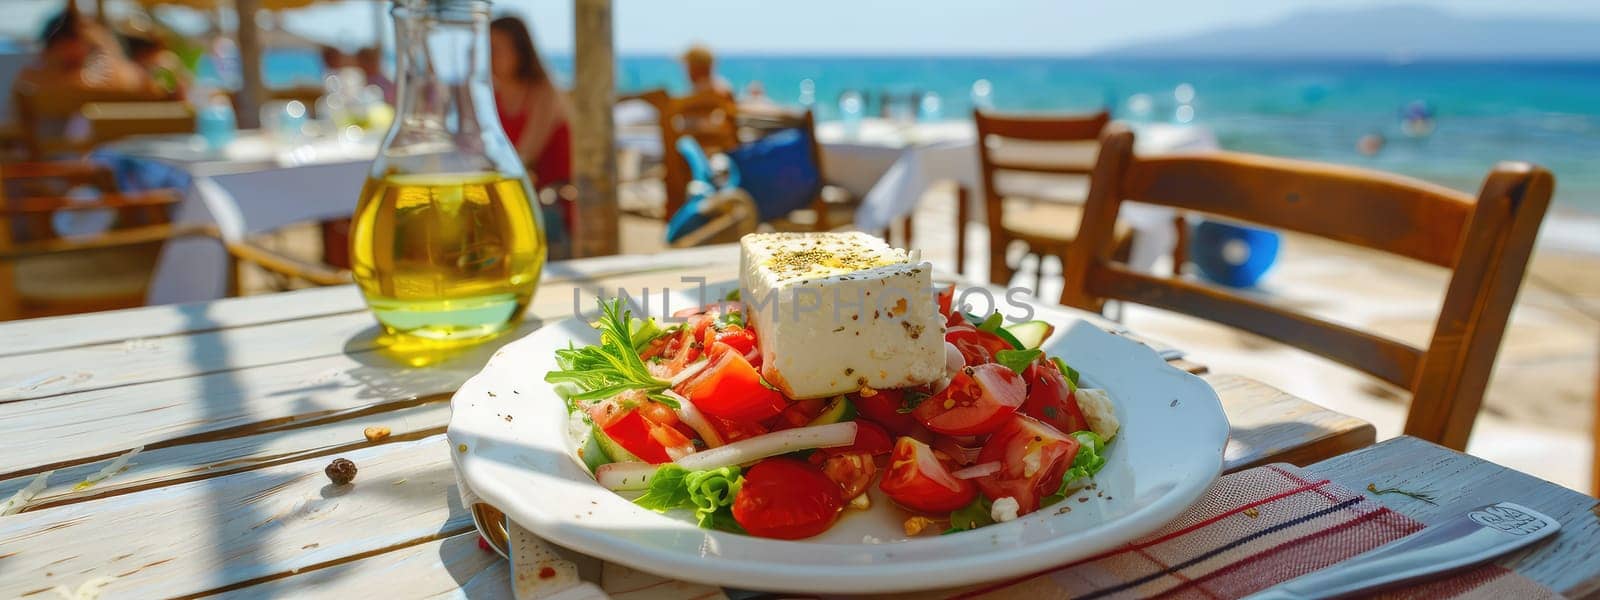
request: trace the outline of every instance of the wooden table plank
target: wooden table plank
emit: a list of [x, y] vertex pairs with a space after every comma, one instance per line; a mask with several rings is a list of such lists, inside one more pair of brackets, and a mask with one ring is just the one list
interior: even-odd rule
[[[369, 341], [376, 330], [363, 330], [364, 338], [341, 337], [329, 329], [296, 327], [305, 337], [273, 340], [272, 332], [288, 325], [259, 326], [249, 337], [274, 344], [283, 353], [300, 352], [313, 358], [145, 382], [0, 403], [0, 439], [25, 441], [38, 438], [42, 443], [20, 443], [0, 468], [0, 479], [103, 458], [139, 445], [154, 445], [223, 434], [242, 435], [297, 419], [324, 418], [344, 413], [399, 408], [426, 396], [451, 393], [467, 378], [475, 374], [495, 349], [537, 329], [540, 319], [564, 318], [572, 312], [572, 289], [581, 287], [584, 302], [592, 302], [593, 283], [559, 284], [537, 298], [522, 329], [483, 344], [427, 358], [439, 361], [419, 369], [400, 362], [417, 356], [397, 356], [375, 349]], [[679, 270], [611, 277], [604, 284], [634, 289], [678, 282]], [[242, 329], [198, 334], [236, 341]], [[371, 320], [365, 313], [318, 319], [323, 322], [335, 319]], [[124, 370], [114, 377], [139, 377], [137, 370]], [[87, 348], [62, 351], [81, 359]], [[176, 338], [174, 344], [194, 346], [199, 343]], [[169, 373], [186, 368], [166, 363]], [[66, 381], [51, 385], [67, 386], [83, 384]], [[369, 348], [341, 353], [338, 349]], [[166, 353], [169, 360], [182, 353]]]
[[1335, 412], [1296, 397], [1266, 384], [1238, 375], [1214, 374], [1203, 377], [1218, 392], [1230, 423], [1230, 439], [1224, 455], [1225, 471], [1234, 471], [1274, 462], [1285, 462], [1303, 465], [1371, 445], [1375, 440], [1375, 427], [1361, 419]]
[[[377, 322], [363, 311], [210, 331], [186, 335], [129, 340], [14, 356], [0, 363], [0, 404], [16, 401], [215, 373], [377, 349]], [[595, 291], [603, 290], [614, 296], [618, 287], [635, 291], [649, 288], [659, 303], [660, 291], [670, 285], [682, 290], [681, 276], [690, 271], [672, 268], [591, 280], [545, 284], [530, 306], [530, 320], [571, 316], [576, 289], [585, 310], [591, 309]], [[732, 276], [737, 267], [718, 263], [691, 271], [715, 278]], [[516, 336], [501, 336], [500, 342], [512, 340]]]
[[[0, 326], [0, 357], [28, 354], [137, 339], [162, 337], [363, 311], [367, 308], [354, 286], [335, 286], [256, 296], [214, 302], [157, 306], [70, 316], [7, 322]], [[616, 276], [650, 270], [694, 268], [709, 264], [737, 263], [737, 246], [725, 245], [677, 251], [650, 256], [628, 255], [548, 263], [542, 278], [541, 285]]]
[[1571, 598], [1600, 595], [1600, 519], [1596, 519], [1596, 499], [1578, 492], [1496, 464], [1411, 437], [1402, 437], [1310, 465], [1309, 470], [1353, 490], [1364, 490], [1370, 484], [1380, 490], [1393, 489], [1430, 494], [1432, 503], [1396, 493], [1368, 495], [1394, 510], [1430, 525], [1484, 505], [1510, 500], [1546, 514], [1560, 521], [1562, 528], [1555, 538], [1502, 560], [1498, 563]]
[[378, 552], [465, 533], [471, 529], [470, 517], [459, 504], [447, 443], [442, 435], [415, 441], [361, 449], [345, 454], [359, 466], [355, 484], [346, 488], [332, 486], [322, 471], [328, 460], [317, 458], [217, 478], [0, 518], [0, 597], [38, 597], [60, 583], [74, 590], [83, 581], [102, 576], [115, 578], [103, 589], [106, 597], [174, 597], [223, 589]]
[[[371, 445], [362, 432], [368, 427], [380, 426], [390, 429], [390, 436], [381, 443], [396, 443], [444, 433], [451, 410], [447, 397], [439, 396], [429, 403], [315, 425], [267, 431], [260, 433], [146, 450], [137, 455], [122, 472], [83, 489], [78, 485], [110, 461], [91, 462], [55, 471], [48, 479], [49, 485], [28, 502], [27, 511], [196, 480], [207, 479], [313, 457], [346, 452]], [[0, 498], [8, 498], [35, 478], [31, 474], [0, 481]]]
[[479, 546], [476, 531], [435, 540], [320, 569], [293, 575], [224, 593], [217, 597], [236, 600], [304, 597], [311, 589], [322, 598], [404, 598], [463, 597], [481, 600], [488, 598], [511, 598], [508, 563], [498, 555]]

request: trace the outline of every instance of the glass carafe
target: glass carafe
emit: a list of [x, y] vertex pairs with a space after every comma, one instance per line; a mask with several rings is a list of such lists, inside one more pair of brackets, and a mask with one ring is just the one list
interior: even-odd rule
[[398, 69], [397, 115], [370, 170], [352, 225], [350, 253], [354, 278], [378, 320], [390, 334], [445, 344], [481, 339], [503, 332], [519, 321], [535, 290], [547, 254], [540, 213], [524, 167], [498, 120], [490, 82], [487, 26], [489, 3], [485, 0], [398, 0], [393, 8]]

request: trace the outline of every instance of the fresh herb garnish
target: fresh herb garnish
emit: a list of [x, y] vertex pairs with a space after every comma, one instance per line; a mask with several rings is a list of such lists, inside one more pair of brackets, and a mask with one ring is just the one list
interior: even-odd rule
[[915, 389], [907, 389], [903, 391], [902, 402], [902, 406], [896, 409], [896, 412], [902, 414], [909, 414], [921, 403], [931, 397], [931, 394]]
[[551, 383], [572, 383], [581, 391], [567, 398], [571, 402], [607, 399], [624, 391], [640, 390], [653, 400], [674, 408], [679, 408], [678, 402], [664, 393], [670, 386], [670, 382], [652, 376], [636, 350], [636, 346], [647, 344], [660, 330], [650, 318], [636, 328], [629, 310], [623, 309], [623, 300], [619, 298], [609, 302], [600, 299], [601, 318], [592, 325], [601, 332], [601, 344], [577, 348], [571, 347], [556, 351], [556, 359], [561, 369], [546, 373], [545, 380]]
[[967, 506], [952, 512], [950, 516], [950, 527], [942, 534], [947, 534], [975, 529], [994, 523], [991, 514], [992, 502], [980, 494], [974, 501]]
[[735, 466], [699, 471], [689, 471], [677, 465], [668, 464], [660, 467], [650, 480], [649, 486], [645, 493], [633, 501], [641, 507], [660, 512], [681, 508], [693, 508], [699, 527], [743, 532], [732, 516], [731, 508], [733, 501], [744, 481], [740, 468]]
[[741, 311], [737, 310], [728, 310], [720, 315], [718, 320], [722, 326], [736, 325], [742, 327], [746, 327], [746, 321]]
[[724, 300], [730, 302], [738, 302], [741, 298], [741, 293], [739, 288], [734, 288], [725, 294]]
[[1051, 357], [1051, 361], [1057, 366], [1068, 382], [1070, 391], [1074, 391], [1078, 390], [1080, 377], [1079, 372], [1069, 366], [1059, 357]]
[[1001, 350], [995, 353], [995, 361], [999, 364], [1008, 367], [1020, 375], [1043, 353], [1037, 349], [1027, 350]]

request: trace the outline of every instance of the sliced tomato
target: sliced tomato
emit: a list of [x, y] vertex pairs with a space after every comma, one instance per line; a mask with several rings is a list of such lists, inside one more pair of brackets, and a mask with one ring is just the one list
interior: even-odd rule
[[771, 430], [757, 422], [747, 421], [738, 421], [726, 419], [710, 415], [704, 416], [717, 431], [725, 444], [731, 443], [769, 433]]
[[910, 435], [922, 428], [921, 424], [908, 413], [899, 412], [904, 406], [904, 389], [889, 389], [887, 390], [876, 390], [873, 395], [850, 394], [849, 398], [861, 416], [882, 426], [891, 433], [898, 435]]
[[966, 367], [959, 371], [945, 389], [918, 404], [910, 413], [931, 431], [948, 435], [977, 435], [990, 433], [1000, 428], [1026, 399], [1027, 389], [1023, 379], [1008, 367], [992, 363]]
[[719, 329], [711, 329], [716, 332], [712, 341], [726, 344], [742, 354], [748, 356], [757, 349], [757, 339], [753, 331], [740, 325], [728, 324]]
[[824, 475], [839, 485], [841, 489], [842, 497], [847, 500], [852, 499], [864, 492], [870, 484], [877, 468], [872, 455], [864, 452], [826, 454], [819, 452], [811, 456], [816, 459]]
[[735, 519], [750, 535], [781, 539], [800, 539], [820, 534], [833, 524], [844, 503], [841, 486], [828, 478], [818, 468], [803, 461], [782, 457], [765, 459], [745, 472], [745, 480], [734, 499], [732, 510]]
[[953, 314], [958, 314], [953, 310], [953, 305], [956, 286], [953, 284], [940, 291], [937, 295], [937, 301], [940, 314], [947, 317]]
[[896, 443], [888, 468], [880, 482], [880, 489], [899, 505], [911, 510], [927, 513], [942, 513], [952, 511], [967, 505], [975, 498], [978, 489], [971, 481], [958, 479], [951, 475], [952, 465], [948, 458], [942, 458], [928, 445], [909, 437], [901, 437]]
[[961, 353], [967, 365], [994, 363], [995, 352], [1014, 349], [1008, 341], [992, 333], [980, 330], [969, 324], [954, 324], [946, 328], [945, 340], [955, 346]]
[[987, 497], [993, 499], [1012, 496], [1019, 504], [1019, 515], [1037, 510], [1042, 499], [1056, 492], [1060, 488], [1062, 475], [1071, 466], [1079, 447], [1077, 440], [1041, 421], [1019, 414], [991, 437], [979, 455], [979, 463], [1000, 462], [1001, 468], [998, 472], [978, 478], [977, 483]]
[[819, 398], [794, 401], [789, 403], [771, 424], [773, 430], [778, 430], [804, 427], [824, 412], [828, 407], [831, 398]]
[[665, 463], [694, 452], [693, 442], [674, 426], [677, 422], [674, 414], [670, 422], [658, 422], [653, 417], [660, 417], [661, 411], [672, 415], [671, 409], [657, 403], [646, 401], [636, 408], [624, 409], [613, 403], [600, 403], [590, 409], [590, 416], [607, 437], [638, 458], [653, 464]]
[[861, 453], [873, 456], [888, 454], [893, 450], [894, 443], [888, 433], [881, 427], [871, 422], [858, 419], [854, 421], [857, 426], [857, 432], [854, 443], [849, 446], [817, 449], [819, 454], [830, 455]]
[[787, 406], [787, 401], [779, 392], [767, 386], [757, 371], [740, 352], [725, 344], [718, 343], [710, 352], [710, 363], [700, 372], [677, 386], [676, 391], [693, 402], [701, 412], [729, 420], [754, 423], [765, 420], [781, 413]]
[[1060, 431], [1070, 433], [1089, 429], [1088, 424], [1069, 383], [1054, 363], [1042, 357], [1034, 361], [1024, 372], [1023, 377], [1028, 385], [1027, 398], [1022, 408], [1022, 412], [1054, 427]]

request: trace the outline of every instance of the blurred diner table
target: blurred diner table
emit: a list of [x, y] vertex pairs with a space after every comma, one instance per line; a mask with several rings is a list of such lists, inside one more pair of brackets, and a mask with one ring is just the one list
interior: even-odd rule
[[[291, 224], [347, 217], [351, 214], [380, 141], [375, 134], [281, 137], [259, 130], [243, 130], [220, 148], [210, 148], [200, 137], [192, 135], [139, 136], [105, 145], [96, 153], [103, 158], [120, 156], [159, 162], [179, 169], [190, 175], [190, 184], [172, 218], [175, 224], [214, 224], [225, 241], [242, 242], [246, 236], [271, 231]], [[227, 296], [227, 251], [210, 239], [176, 239], [166, 243], [147, 294], [147, 304], [166, 304], [216, 299]]]

